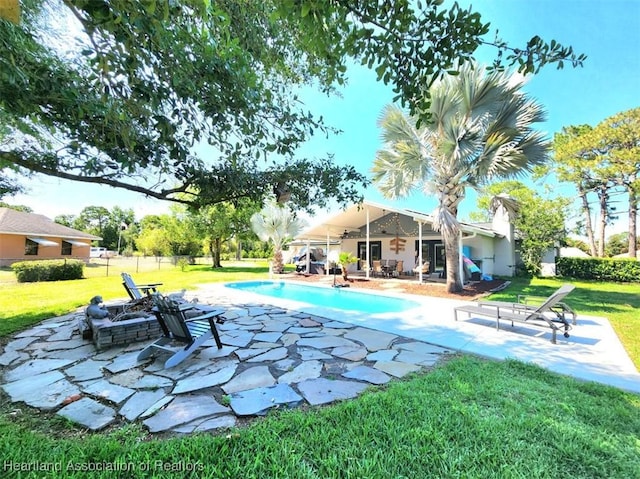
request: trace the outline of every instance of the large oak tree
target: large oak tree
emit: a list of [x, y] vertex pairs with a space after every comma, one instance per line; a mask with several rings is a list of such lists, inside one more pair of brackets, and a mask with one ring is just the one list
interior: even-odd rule
[[[181, 0], [24, 0], [19, 24], [0, 19], [0, 170], [18, 172], [18, 176], [38, 173], [83, 182], [98, 183], [131, 190], [153, 197], [198, 206], [244, 197], [256, 199], [274, 191], [299, 207], [322, 206], [332, 197], [342, 204], [358, 198], [367, 178], [350, 166], [337, 166], [331, 157], [304, 158], [296, 155], [297, 147], [315, 133], [330, 134], [332, 129], [304, 108], [295, 92], [297, 86], [312, 85], [329, 94], [347, 79], [347, 65], [355, 59], [375, 70], [379, 79], [393, 86], [398, 99], [417, 114], [427, 111], [429, 82], [470, 58], [482, 43], [493, 43], [497, 51], [495, 68], [516, 63], [522, 71], [533, 72], [547, 63], [581, 63], [585, 58], [555, 42], [546, 43], [536, 35], [522, 48], [514, 48], [499, 40], [485, 41], [490, 26], [477, 13], [454, 4], [444, 9], [439, 0], [411, 2], [407, 0]], [[0, 192], [10, 192], [20, 185], [3, 175]]]

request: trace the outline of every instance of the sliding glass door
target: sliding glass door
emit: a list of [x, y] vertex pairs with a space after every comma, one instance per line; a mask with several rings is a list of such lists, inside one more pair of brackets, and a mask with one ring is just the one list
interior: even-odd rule
[[[369, 241], [369, 256], [370, 266], [372, 265], [372, 261], [381, 259], [382, 241]], [[357, 245], [358, 257], [358, 270], [362, 270], [367, 258], [366, 253], [366, 242], [359, 241]]]

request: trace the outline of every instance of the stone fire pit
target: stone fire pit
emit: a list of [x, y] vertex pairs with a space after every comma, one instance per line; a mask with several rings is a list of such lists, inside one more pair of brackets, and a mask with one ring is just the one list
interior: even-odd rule
[[90, 318], [83, 314], [84, 318], [91, 333], [91, 337], [97, 349], [102, 350], [113, 346], [132, 343], [132, 342], [145, 341], [156, 339], [163, 334], [159, 323], [153, 313], [145, 310], [131, 311], [132, 303], [126, 303], [110, 305], [106, 306], [110, 318], [100, 319]]

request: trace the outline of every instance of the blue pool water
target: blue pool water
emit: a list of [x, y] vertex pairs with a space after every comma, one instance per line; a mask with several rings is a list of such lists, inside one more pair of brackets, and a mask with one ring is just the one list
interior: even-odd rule
[[292, 300], [307, 303], [316, 306], [369, 313], [383, 313], [407, 311], [421, 305], [417, 302], [393, 297], [363, 293], [344, 288], [326, 288], [274, 281], [253, 281], [247, 282], [229, 283], [225, 285], [231, 288], [282, 299]]

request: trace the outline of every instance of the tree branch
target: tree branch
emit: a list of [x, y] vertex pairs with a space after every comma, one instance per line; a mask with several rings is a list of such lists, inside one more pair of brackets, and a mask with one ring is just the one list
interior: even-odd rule
[[30, 161], [21, 157], [17, 154], [13, 152], [0, 152], [0, 162], [7, 162], [29, 170], [38, 173], [78, 182], [107, 185], [116, 188], [124, 189], [145, 195], [145, 196], [161, 200], [169, 201], [190, 206], [196, 204], [196, 199], [189, 200], [184, 198], [172, 196], [178, 194], [194, 195], [189, 190], [189, 184], [184, 184], [179, 187], [155, 191], [149, 188], [116, 180], [102, 176], [86, 176], [70, 173], [47, 167], [37, 162]]

